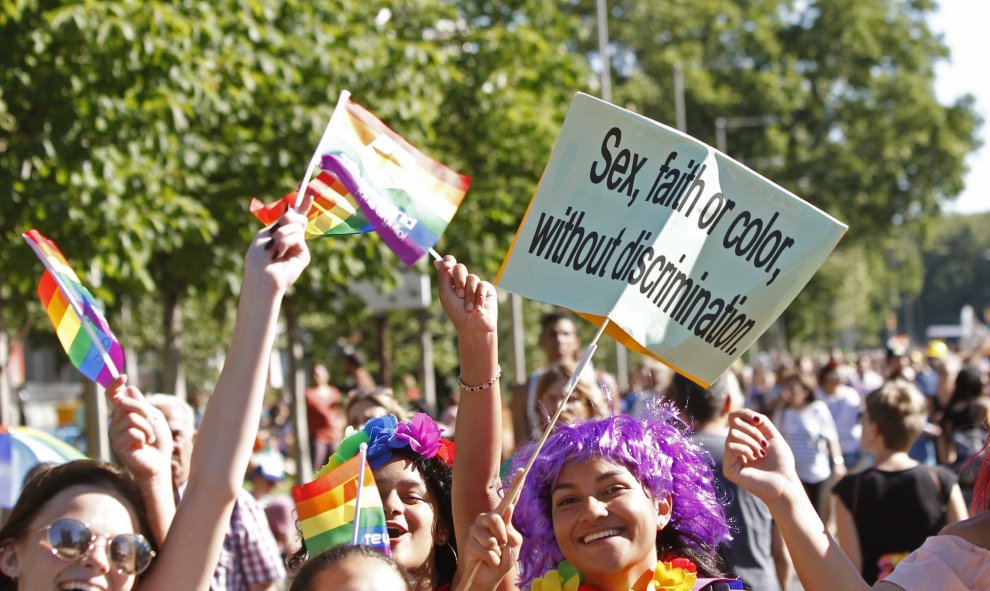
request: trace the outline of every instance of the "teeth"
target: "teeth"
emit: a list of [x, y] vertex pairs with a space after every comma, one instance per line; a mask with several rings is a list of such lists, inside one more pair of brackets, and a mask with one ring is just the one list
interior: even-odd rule
[[608, 529], [610, 530], [605, 530], [592, 534], [586, 536], [582, 539], [582, 543], [587, 544], [600, 539], [617, 535], [621, 534], [621, 530], [617, 529]]
[[71, 582], [58, 585], [61, 591], [102, 591], [102, 588], [96, 585], [83, 582]]

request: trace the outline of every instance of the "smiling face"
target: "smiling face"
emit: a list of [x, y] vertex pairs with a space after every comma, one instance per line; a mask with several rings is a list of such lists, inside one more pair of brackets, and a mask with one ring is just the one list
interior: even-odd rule
[[389, 534], [392, 557], [399, 566], [410, 572], [419, 573], [426, 567], [427, 572], [432, 572], [434, 546], [446, 543], [447, 534], [437, 528], [436, 500], [413, 461], [402, 457], [395, 457], [382, 467], [374, 471], [376, 482], [381, 496]]
[[[53, 497], [35, 516], [21, 539], [4, 545], [0, 551], [0, 567], [7, 576], [17, 579], [19, 589], [46, 591], [127, 591], [134, 586], [134, 575], [119, 574], [108, 559], [106, 537], [124, 533], [134, 533], [139, 531], [138, 521], [132, 509], [121, 497], [102, 488], [85, 485], [69, 487]], [[75, 519], [87, 525], [98, 538], [89, 551], [76, 561], [66, 561], [54, 555], [47, 544], [45, 528], [60, 518]]]
[[551, 490], [551, 513], [555, 538], [565, 558], [584, 575], [585, 583], [600, 590], [628, 589], [645, 573], [653, 569], [657, 561], [656, 542], [657, 532], [668, 522], [671, 512], [670, 496], [657, 500], [653, 499], [627, 468], [597, 456], [580, 461], [571, 461], [565, 464]]

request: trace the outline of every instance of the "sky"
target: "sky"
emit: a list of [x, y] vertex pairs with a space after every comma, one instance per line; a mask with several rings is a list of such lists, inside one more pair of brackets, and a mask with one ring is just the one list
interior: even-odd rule
[[967, 161], [970, 170], [965, 178], [966, 188], [955, 201], [947, 205], [945, 209], [950, 212], [971, 213], [990, 211], [990, 144], [990, 106], [990, 76], [988, 72], [987, 60], [990, 55], [990, 38], [985, 25], [990, 14], [990, 4], [984, 0], [939, 0], [940, 9], [930, 20], [931, 29], [943, 34], [943, 40], [951, 52], [950, 60], [941, 60], [936, 69], [936, 93], [941, 104], [948, 104], [968, 92], [976, 97], [976, 108], [985, 121], [978, 134], [985, 145], [977, 152], [971, 154]]

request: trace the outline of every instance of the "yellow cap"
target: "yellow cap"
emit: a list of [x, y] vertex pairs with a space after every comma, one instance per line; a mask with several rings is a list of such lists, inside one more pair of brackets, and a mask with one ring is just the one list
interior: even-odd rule
[[926, 357], [937, 359], [943, 359], [948, 355], [949, 351], [948, 347], [944, 341], [937, 339], [935, 339], [928, 342]]

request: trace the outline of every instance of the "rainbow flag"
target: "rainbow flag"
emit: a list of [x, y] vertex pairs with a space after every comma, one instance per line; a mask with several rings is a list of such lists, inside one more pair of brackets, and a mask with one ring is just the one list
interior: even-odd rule
[[[334, 546], [352, 543], [355, 518], [355, 505], [358, 500], [359, 467], [362, 457], [357, 455], [333, 470], [311, 482], [293, 487], [292, 492], [298, 515], [299, 527], [311, 558]], [[374, 547], [389, 555], [390, 548], [385, 516], [380, 495], [371, 469], [365, 461], [363, 483], [360, 496], [360, 514], [358, 521], [357, 544]]]
[[461, 204], [471, 182], [471, 178], [459, 174], [427, 156], [350, 98], [348, 91], [343, 91], [317, 150], [321, 169], [334, 175], [356, 200], [374, 229], [407, 266], [411, 266], [433, 247]]
[[[309, 212], [306, 233], [307, 239], [329, 236], [345, 235], [369, 232], [374, 230], [361, 211], [360, 207], [344, 186], [330, 174], [318, 169], [314, 178], [308, 183], [309, 191], [314, 196], [313, 206]], [[297, 191], [292, 191], [280, 200], [268, 205], [257, 199], [252, 199], [248, 210], [265, 225], [270, 225], [280, 218], [294, 202], [297, 196]]]
[[41, 260], [46, 269], [41, 278], [37, 292], [56, 332], [58, 338], [73, 365], [87, 378], [105, 387], [119, 374], [125, 364], [123, 351], [98, 306], [98, 301], [82, 284], [61, 252], [54, 243], [33, 228], [22, 235]]

